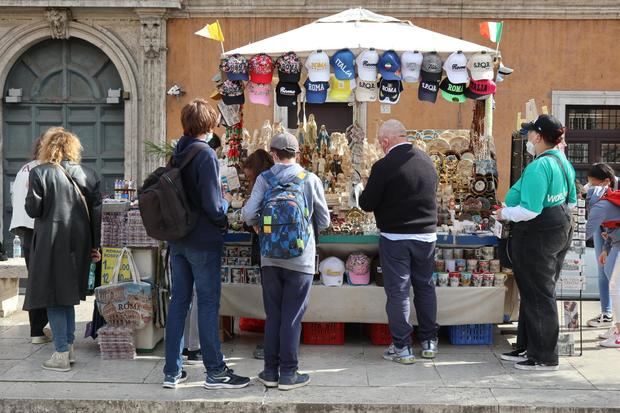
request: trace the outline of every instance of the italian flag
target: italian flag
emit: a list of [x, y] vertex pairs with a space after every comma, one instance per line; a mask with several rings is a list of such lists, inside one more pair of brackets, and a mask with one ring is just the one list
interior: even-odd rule
[[481, 22], [480, 25], [480, 32], [482, 36], [488, 39], [493, 42], [498, 43], [501, 39], [503, 27], [503, 22]]

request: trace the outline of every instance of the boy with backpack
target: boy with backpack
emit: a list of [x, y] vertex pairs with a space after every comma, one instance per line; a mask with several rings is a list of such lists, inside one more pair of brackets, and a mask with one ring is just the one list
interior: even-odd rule
[[275, 165], [258, 177], [252, 191], [251, 196], [243, 210], [243, 220], [258, 229], [261, 252], [263, 298], [266, 316], [264, 347], [264, 369], [257, 378], [267, 387], [289, 390], [307, 385], [310, 381], [309, 375], [298, 373], [298, 353], [301, 330], [301, 321], [308, 304], [310, 289], [315, 271], [315, 256], [316, 252], [315, 231], [321, 231], [329, 226], [330, 218], [322, 183], [317, 176], [305, 170], [295, 162], [299, 147], [296, 137], [283, 131], [272, 138], [270, 146]]

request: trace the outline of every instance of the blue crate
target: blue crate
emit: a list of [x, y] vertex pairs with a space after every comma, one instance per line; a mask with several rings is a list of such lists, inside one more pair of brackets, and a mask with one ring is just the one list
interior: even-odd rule
[[449, 326], [449, 337], [451, 344], [456, 345], [493, 345], [493, 324], [471, 324], [469, 325], [465, 325]]

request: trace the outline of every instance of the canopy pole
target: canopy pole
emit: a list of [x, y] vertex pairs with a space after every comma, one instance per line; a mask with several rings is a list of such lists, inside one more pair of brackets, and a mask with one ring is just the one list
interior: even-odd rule
[[492, 96], [485, 100], [485, 111], [484, 130], [484, 134], [489, 137], [490, 140], [493, 141], [493, 96]]

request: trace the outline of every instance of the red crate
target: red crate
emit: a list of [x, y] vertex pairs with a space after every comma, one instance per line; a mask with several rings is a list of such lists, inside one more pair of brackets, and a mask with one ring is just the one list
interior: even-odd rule
[[311, 323], [302, 323], [302, 340], [303, 344], [316, 345], [344, 345], [345, 339], [345, 323]]
[[369, 324], [368, 329], [371, 342], [374, 345], [388, 345], [392, 343], [392, 337], [389, 328], [388, 324]]
[[265, 320], [241, 317], [239, 320], [239, 328], [241, 331], [252, 332], [264, 333], [265, 324]]

